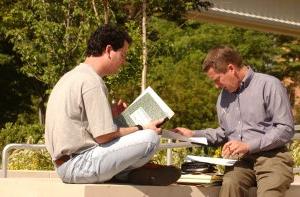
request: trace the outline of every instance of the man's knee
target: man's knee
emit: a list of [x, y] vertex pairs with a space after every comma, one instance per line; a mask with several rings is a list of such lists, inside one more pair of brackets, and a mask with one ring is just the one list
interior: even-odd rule
[[222, 182], [222, 186], [231, 187], [235, 187], [237, 188], [241, 186], [242, 184], [243, 186], [242, 180], [241, 180], [237, 177], [224, 177]]
[[249, 186], [243, 187], [243, 184], [241, 180], [236, 178], [224, 178], [222, 184], [221, 191], [220, 189], [219, 197], [237, 196], [243, 197], [247, 197], [249, 194]]
[[141, 133], [142, 138], [141, 143], [144, 144], [144, 150], [142, 150], [144, 153], [145, 154], [144, 157], [152, 157], [155, 153], [159, 147], [160, 139], [158, 135], [155, 131], [148, 129], [140, 131]]
[[160, 139], [157, 133], [157, 132], [154, 131], [150, 129], [148, 129], [144, 130], [138, 131], [142, 133], [141, 136], [143, 136], [143, 141], [149, 143], [155, 144], [158, 145], [160, 141]]
[[250, 195], [249, 194], [249, 189], [250, 187], [255, 186], [255, 175], [250, 170], [241, 168], [237, 168], [234, 170], [226, 172], [223, 178], [222, 186], [219, 197], [220, 196], [241, 196], [241, 197]]
[[288, 189], [290, 185], [293, 181], [293, 175], [289, 176], [284, 175], [286, 174], [275, 173], [277, 174], [273, 173], [271, 175], [259, 178], [258, 181], [257, 185], [258, 189], [257, 194], [258, 192], [258, 196], [274, 196], [272, 197], [279, 196], [283, 196], [284, 194]]

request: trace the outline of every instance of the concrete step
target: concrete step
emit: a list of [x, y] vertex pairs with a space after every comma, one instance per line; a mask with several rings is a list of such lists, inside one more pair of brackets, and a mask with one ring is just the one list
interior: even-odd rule
[[[205, 187], [201, 186], [181, 185], [174, 184], [169, 186], [144, 186], [120, 184], [65, 184], [59, 179], [53, 171], [8, 171], [8, 178], [0, 178], [0, 196], [3, 197], [64, 197], [116, 197], [124, 196], [137, 197], [197, 197], [217, 197], [220, 187], [216, 186]], [[295, 176], [295, 181], [287, 192], [285, 196], [290, 197], [298, 197], [300, 192], [300, 176]], [[256, 188], [251, 188], [249, 192], [251, 197], [256, 197]]]

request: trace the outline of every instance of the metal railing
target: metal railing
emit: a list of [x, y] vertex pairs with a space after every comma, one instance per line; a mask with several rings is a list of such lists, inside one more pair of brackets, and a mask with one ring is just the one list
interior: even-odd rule
[[168, 143], [162, 144], [160, 145], [159, 150], [162, 150], [167, 149], [167, 165], [172, 165], [172, 149], [175, 148], [181, 148], [186, 147], [184, 148], [193, 147], [200, 146], [202, 145], [192, 144], [189, 142], [177, 142], [173, 143], [171, 139], [168, 139]]
[[[44, 149], [46, 148], [45, 144], [18, 144], [14, 143], [16, 144], [9, 144], [5, 146], [2, 152], [2, 162], [3, 178], [7, 178], [8, 163], [9, 151], [15, 149], [26, 149], [37, 150]], [[168, 143], [162, 144], [160, 145], [159, 150], [162, 150], [167, 149], [167, 165], [171, 165], [172, 163], [172, 149], [175, 148], [186, 148], [190, 147], [201, 146], [201, 145], [192, 144], [188, 142], [180, 142], [174, 143], [169, 138]], [[293, 140], [300, 140], [300, 133], [295, 133]], [[294, 174], [295, 173], [300, 173], [300, 167], [298, 167], [293, 169]], [[295, 130], [296, 132], [300, 132], [300, 125], [295, 125]]]
[[7, 178], [8, 160], [10, 150], [17, 149], [28, 149], [37, 150], [46, 148], [45, 144], [9, 144], [5, 146], [2, 152], [2, 161], [3, 177], [6, 178]]

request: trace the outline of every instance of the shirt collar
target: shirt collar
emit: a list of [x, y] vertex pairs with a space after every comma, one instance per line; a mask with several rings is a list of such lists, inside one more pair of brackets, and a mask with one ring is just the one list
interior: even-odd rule
[[242, 81], [241, 80], [240, 86], [237, 92], [240, 92], [244, 90], [250, 83], [254, 75], [254, 71], [253, 70], [251, 67], [248, 67], [248, 71], [246, 75]]

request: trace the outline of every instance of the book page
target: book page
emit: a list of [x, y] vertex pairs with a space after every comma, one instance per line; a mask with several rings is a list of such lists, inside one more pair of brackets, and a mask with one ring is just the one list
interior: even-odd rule
[[186, 158], [186, 159], [195, 161], [208, 163], [212, 164], [228, 166], [233, 166], [237, 160], [229, 159], [218, 158], [208, 157], [198, 156], [188, 155]]
[[170, 119], [174, 114], [174, 113], [167, 105], [154, 91], [151, 87], [148, 87], [143, 93], [134, 100], [134, 102], [129, 105], [118, 117], [114, 118], [114, 122], [117, 126], [121, 127], [125, 127], [137, 125], [137, 124], [141, 125], [145, 125], [149, 123], [154, 120], [163, 119]]
[[195, 143], [208, 145], [207, 138], [203, 137], [192, 137], [188, 138], [190, 140], [190, 142]]
[[142, 107], [139, 108], [131, 114], [129, 115], [132, 120], [133, 121], [135, 125], [145, 125], [149, 123], [150, 121], [151, 123], [151, 119], [150, 117]]
[[133, 104], [146, 94], [147, 94], [147, 93], [151, 95], [151, 96], [156, 102], [160, 107], [166, 114], [169, 119], [174, 115], [174, 113], [166, 104], [157, 94], [150, 86], [148, 87], [134, 100], [132, 104]]

